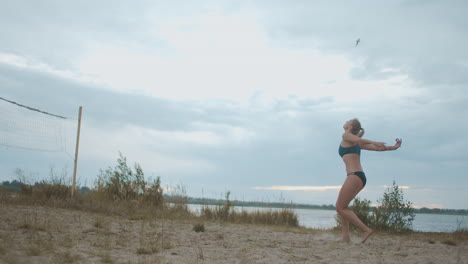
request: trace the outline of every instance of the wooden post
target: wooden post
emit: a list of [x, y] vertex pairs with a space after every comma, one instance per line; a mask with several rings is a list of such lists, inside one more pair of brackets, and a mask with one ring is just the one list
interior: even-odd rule
[[77, 171], [78, 155], [79, 146], [80, 132], [81, 124], [82, 110], [82, 106], [80, 106], [79, 109], [78, 123], [77, 134], [76, 144], [75, 153], [74, 165], [73, 180], [71, 192], [71, 196], [74, 197], [75, 190], [76, 186], [76, 175]]

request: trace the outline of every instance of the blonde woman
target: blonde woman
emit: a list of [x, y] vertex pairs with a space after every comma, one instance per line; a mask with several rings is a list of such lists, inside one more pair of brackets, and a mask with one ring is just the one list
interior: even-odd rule
[[357, 118], [346, 122], [343, 127], [345, 131], [342, 136], [342, 140], [339, 149], [339, 154], [345, 163], [347, 175], [346, 179], [340, 190], [336, 204], [336, 209], [340, 218], [342, 229], [342, 241], [346, 242], [350, 242], [349, 225], [350, 223], [356, 226], [363, 232], [362, 242], [363, 244], [374, 231], [368, 227], [348, 208], [349, 204], [364, 187], [367, 181], [360, 162], [360, 154], [361, 150], [381, 151], [396, 150], [401, 146], [402, 140], [397, 138], [394, 146], [385, 146], [385, 143], [368, 140], [362, 138], [365, 132]]

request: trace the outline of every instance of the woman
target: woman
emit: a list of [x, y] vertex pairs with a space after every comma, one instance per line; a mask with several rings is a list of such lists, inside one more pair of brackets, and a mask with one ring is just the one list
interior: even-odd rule
[[401, 146], [402, 140], [397, 137], [395, 146], [385, 146], [385, 143], [363, 139], [364, 130], [361, 126], [360, 122], [356, 119], [353, 119], [346, 122], [343, 127], [345, 131], [342, 136], [342, 140], [339, 149], [339, 153], [343, 160], [346, 167], [347, 177], [340, 190], [336, 204], [336, 209], [340, 218], [342, 229], [342, 241], [348, 242], [350, 241], [349, 230], [349, 223], [353, 224], [359, 228], [363, 233], [362, 243], [364, 243], [373, 232], [370, 228], [365, 225], [348, 207], [349, 204], [359, 192], [363, 189], [366, 184], [366, 178], [360, 163], [360, 153], [361, 149], [375, 151], [379, 151], [396, 150]]

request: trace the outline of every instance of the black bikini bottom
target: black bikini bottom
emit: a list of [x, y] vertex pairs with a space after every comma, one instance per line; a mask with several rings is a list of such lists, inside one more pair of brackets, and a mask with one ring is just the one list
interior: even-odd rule
[[354, 175], [358, 176], [361, 180], [363, 184], [363, 188], [366, 184], [367, 180], [364, 172], [362, 171], [357, 171], [355, 172], [351, 172], [346, 175], [350, 176], [348, 175]]

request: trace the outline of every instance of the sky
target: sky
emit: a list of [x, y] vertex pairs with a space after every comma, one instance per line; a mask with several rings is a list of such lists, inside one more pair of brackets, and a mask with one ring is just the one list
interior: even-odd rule
[[418, 207], [468, 209], [468, 143], [466, 139], [468, 106], [468, 68], [467, 1], [302, 1], [224, 0], [126, 1], [122, 0], [84, 1], [14, 1], [0, 0], [0, 97], [32, 108], [68, 118], [58, 119], [0, 100], [0, 181], [18, 179], [18, 169], [32, 181], [50, 178], [51, 173], [72, 177], [78, 109], [83, 106], [77, 174], [79, 186], [93, 186], [100, 171], [115, 166], [120, 151], [130, 165], [140, 164], [147, 178], [160, 177], [167, 192], [182, 186], [191, 197], [222, 198], [230, 191], [231, 199], [312, 204], [334, 204], [340, 187], [346, 177], [345, 167], [338, 153], [344, 122], [358, 117], [366, 131], [364, 138], [393, 145], [396, 137], [404, 139], [398, 151], [379, 152], [362, 151], [361, 162], [368, 179], [366, 188], [358, 195], [377, 204], [387, 187], [395, 183], [404, 188], [404, 197]]

